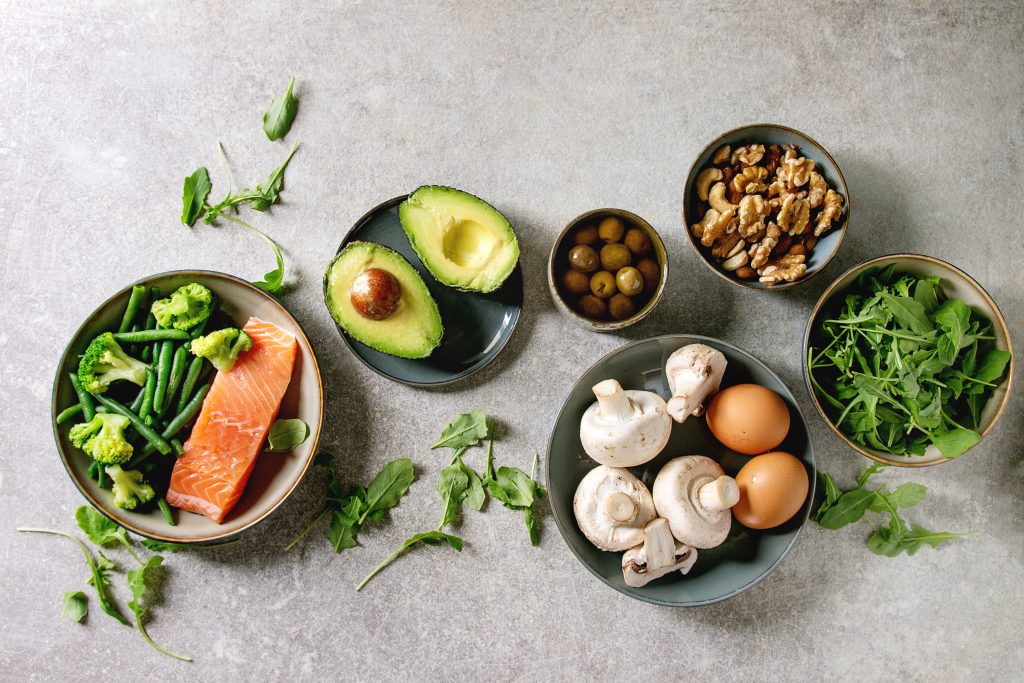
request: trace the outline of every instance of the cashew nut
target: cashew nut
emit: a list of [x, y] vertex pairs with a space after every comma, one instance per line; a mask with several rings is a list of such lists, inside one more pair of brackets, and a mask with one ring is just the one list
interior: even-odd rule
[[706, 230], [714, 226], [721, 213], [714, 209], [708, 209], [703, 218], [700, 222], [693, 225], [691, 229], [695, 237], [702, 238]]
[[709, 189], [712, 183], [722, 179], [723, 175], [721, 169], [710, 167], [700, 173], [697, 178], [695, 184], [696, 193], [699, 199], [707, 202]]
[[742, 239], [739, 239], [736, 243], [729, 251], [725, 257], [730, 258], [736, 255], [740, 252], [745, 250], [746, 246], [746, 242]]
[[727, 187], [724, 182], [719, 182], [710, 188], [708, 195], [708, 200], [711, 207], [721, 213], [734, 209], [734, 205], [728, 201], [725, 197]]
[[717, 164], [723, 163], [729, 160], [731, 153], [731, 149], [729, 145], [723, 145], [713, 154], [712, 163]]
[[747, 264], [749, 259], [747, 252], [742, 250], [722, 262], [722, 267], [728, 271], [733, 271]]

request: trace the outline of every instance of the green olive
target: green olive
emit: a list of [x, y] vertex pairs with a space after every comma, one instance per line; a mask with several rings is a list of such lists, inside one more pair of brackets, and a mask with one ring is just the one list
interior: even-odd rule
[[562, 281], [566, 291], [574, 295], [582, 294], [589, 291], [589, 286], [590, 278], [585, 274], [575, 270], [570, 269], [565, 272]]
[[604, 319], [607, 313], [607, 306], [606, 301], [588, 293], [580, 298], [578, 304], [579, 311], [585, 316], [592, 319]]
[[599, 262], [597, 253], [592, 247], [585, 245], [580, 245], [571, 249], [569, 253], [569, 263], [572, 268], [582, 273], [590, 273], [597, 269]]
[[624, 244], [618, 243], [611, 243], [601, 247], [600, 258], [601, 266], [606, 270], [612, 272], [616, 272], [620, 269], [630, 265], [632, 257], [630, 251]]
[[632, 296], [639, 294], [644, 289], [644, 279], [641, 273], [637, 268], [631, 267], [626, 267], [619, 270], [616, 276], [616, 282], [619, 290], [623, 295]]
[[661, 270], [655, 261], [648, 259], [642, 259], [635, 266], [640, 272], [643, 278], [644, 285], [644, 289], [649, 295], [656, 290], [659, 283]]
[[632, 228], [625, 234], [624, 243], [630, 250], [634, 254], [638, 256], [646, 256], [651, 252], [652, 244], [649, 235], [643, 230], [639, 228]]
[[612, 318], [616, 320], [624, 320], [633, 316], [636, 312], [636, 306], [631, 298], [623, 294], [619, 293], [612, 297], [608, 303], [609, 312]]
[[593, 294], [599, 298], [606, 299], [613, 296], [617, 290], [614, 276], [609, 272], [605, 271], [601, 271], [594, 274], [590, 281], [590, 288]]
[[599, 241], [598, 228], [594, 225], [587, 225], [577, 230], [573, 237], [575, 245], [592, 245]]
[[621, 220], [618, 217], [610, 216], [603, 219], [598, 226], [598, 231], [600, 239], [608, 243], [619, 242], [623, 239], [625, 228]]

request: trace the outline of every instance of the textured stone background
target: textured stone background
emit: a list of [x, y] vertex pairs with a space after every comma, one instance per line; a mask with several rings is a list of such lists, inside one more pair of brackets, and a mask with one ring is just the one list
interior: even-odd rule
[[[4, 430], [0, 443], [0, 678], [120, 680], [131, 670], [162, 679], [574, 679], [589, 678], [1006, 680], [1020, 676], [1024, 573], [1022, 401], [1015, 395], [997, 430], [967, 459], [887, 480], [926, 482], [930, 497], [908, 516], [939, 529], [983, 531], [978, 537], [909, 558], [877, 558], [865, 549], [866, 524], [832, 533], [810, 525], [775, 574], [739, 598], [703, 609], [673, 610], [634, 602], [601, 585], [572, 557], [548, 515], [540, 549], [529, 547], [519, 517], [500, 509], [466, 518], [462, 556], [438, 549], [412, 553], [357, 595], [352, 585], [402, 538], [436, 520], [436, 459], [424, 447], [453, 414], [476, 406], [500, 417], [510, 429], [496, 452], [503, 461], [527, 468], [567, 390], [586, 366], [625, 341], [666, 332], [701, 333], [734, 342], [768, 361], [797, 394], [812, 427], [819, 465], [848, 481], [865, 461], [841, 444], [814, 414], [800, 377], [800, 334], [815, 297], [842, 269], [871, 256], [908, 249], [953, 261], [985, 284], [1018, 334], [1022, 325], [1020, 193], [1024, 180], [1024, 11], [1011, 3], [779, 3], [683, 4], [466, 3], [352, 4], [117, 2], [0, 2], [0, 279], [0, 399]], [[294, 73], [301, 110], [290, 136], [303, 144], [289, 169], [283, 204], [257, 219], [287, 250], [289, 291], [282, 298], [311, 334], [324, 370], [328, 401], [323, 446], [340, 456], [347, 477], [363, 481], [388, 459], [408, 454], [426, 470], [389, 522], [364, 534], [364, 546], [337, 556], [316, 537], [288, 556], [279, 551], [321, 501], [323, 480], [312, 474], [277, 514], [229, 550], [171, 556], [165, 603], [149, 627], [157, 641], [196, 657], [192, 667], [161, 657], [95, 608], [86, 628], [58, 619], [62, 593], [82, 586], [86, 573], [77, 550], [62, 540], [15, 534], [20, 523], [71, 528], [80, 497], [64, 474], [51, 444], [48, 404], [52, 372], [65, 342], [82, 317], [112, 291], [136, 278], [173, 268], [211, 268], [253, 278], [269, 268], [266, 247], [233, 227], [188, 231], [179, 224], [181, 178], [201, 163], [216, 169], [215, 144], [223, 140], [241, 182], [261, 178], [286, 152], [263, 137], [259, 116]], [[472, 380], [442, 391], [415, 390], [384, 381], [363, 368], [341, 344], [320, 299], [320, 276], [343, 233], [367, 208], [425, 182], [443, 182], [476, 192], [504, 210], [518, 229], [528, 290], [523, 327], [498, 361]], [[708, 140], [732, 126], [772, 120], [807, 131], [831, 150], [846, 174], [855, 208], [852, 230], [830, 272], [797, 291], [764, 295], [730, 286], [704, 268], [686, 244], [680, 221], [680, 188], [691, 160]], [[635, 210], [663, 232], [673, 261], [668, 296], [650, 320], [620, 335], [598, 335], [572, 326], [555, 311], [546, 292], [544, 264], [554, 234], [573, 216], [601, 205]]]

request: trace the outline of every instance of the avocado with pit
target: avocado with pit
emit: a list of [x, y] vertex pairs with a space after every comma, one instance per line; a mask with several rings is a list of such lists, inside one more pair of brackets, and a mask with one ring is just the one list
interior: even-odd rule
[[396, 252], [379, 244], [356, 241], [346, 246], [332, 261], [325, 274], [324, 291], [326, 304], [334, 319], [348, 335], [360, 342], [383, 353], [404, 358], [426, 358], [441, 343], [443, 327], [437, 305], [419, 274], [412, 265]]
[[465, 291], [492, 292], [504, 282], [516, 267], [520, 252], [514, 231], [508, 220], [496, 209], [478, 197], [456, 189], [442, 186], [423, 186], [414, 191], [400, 206], [399, 215], [402, 226], [418, 256], [434, 277], [443, 284]]

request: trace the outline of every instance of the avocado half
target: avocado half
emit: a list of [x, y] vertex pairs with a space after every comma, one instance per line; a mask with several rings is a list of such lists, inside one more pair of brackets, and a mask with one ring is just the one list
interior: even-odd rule
[[[349, 243], [332, 261], [325, 272], [324, 285], [325, 302], [333, 318], [351, 337], [368, 346], [389, 355], [414, 359], [428, 357], [440, 343], [443, 335], [443, 326], [437, 305], [419, 274], [400, 254], [379, 244], [357, 241]], [[350, 290], [357, 276], [369, 268], [377, 268], [387, 271], [397, 279], [401, 289], [399, 303], [394, 313], [382, 320], [372, 320], [361, 315], [353, 306], [350, 299]]]
[[490, 292], [496, 290], [510, 275], [518, 262], [520, 251], [514, 231], [508, 220], [496, 209], [478, 197], [454, 188], [439, 186], [424, 186], [415, 190], [399, 207], [399, 216], [403, 228], [417, 254], [430, 272], [440, 283], [465, 291]]

